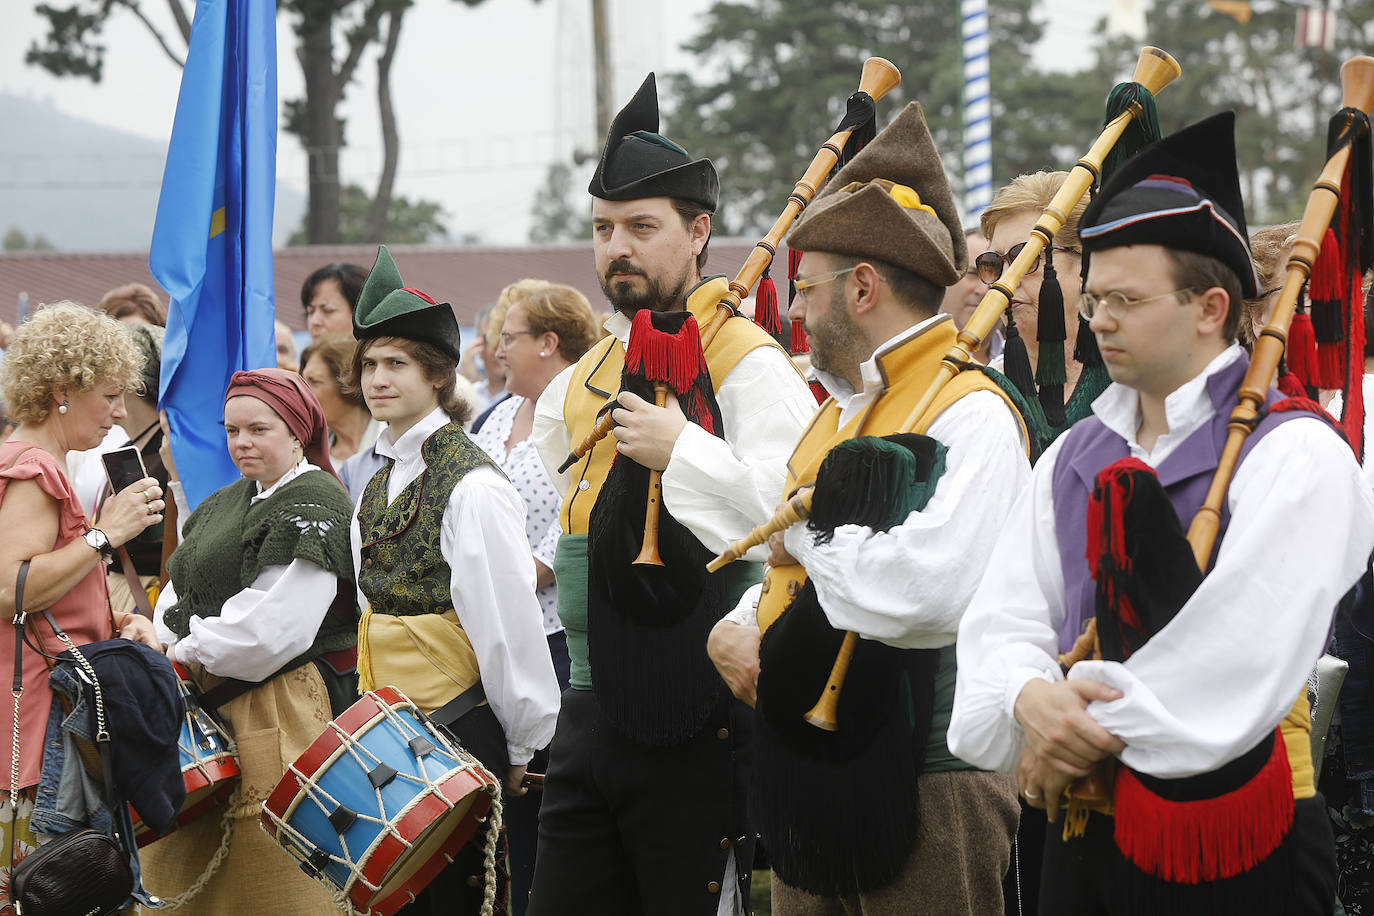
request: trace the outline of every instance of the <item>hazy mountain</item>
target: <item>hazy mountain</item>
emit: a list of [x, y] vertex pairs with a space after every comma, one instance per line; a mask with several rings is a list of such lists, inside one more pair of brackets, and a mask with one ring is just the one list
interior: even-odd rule
[[[142, 250], [148, 247], [154, 222], [167, 143], [65, 115], [47, 102], [0, 92], [0, 123], [8, 126], [0, 135], [0, 236], [13, 226], [31, 237], [39, 233], [61, 250]], [[305, 209], [305, 195], [278, 184], [274, 238], [278, 246], [299, 226]]]

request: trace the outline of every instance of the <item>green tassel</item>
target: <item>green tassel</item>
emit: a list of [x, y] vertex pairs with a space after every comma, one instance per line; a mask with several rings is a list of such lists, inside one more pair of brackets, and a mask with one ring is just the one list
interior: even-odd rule
[[1104, 126], [1128, 109], [1134, 101], [1139, 104], [1140, 112], [1129, 124], [1116, 144], [1104, 159], [1101, 171], [1101, 178], [1103, 182], [1126, 161], [1145, 146], [1161, 138], [1155, 101], [1152, 93], [1138, 83], [1126, 82], [1116, 85], [1110, 92], [1107, 100]]
[[928, 437], [909, 434], [890, 437], [861, 436], [838, 444], [827, 455], [818, 471], [808, 527], [817, 533], [816, 543], [826, 543], [840, 525], [853, 524], [884, 531], [902, 522], [913, 512], [923, 509], [932, 496], [944, 466], [945, 446]]

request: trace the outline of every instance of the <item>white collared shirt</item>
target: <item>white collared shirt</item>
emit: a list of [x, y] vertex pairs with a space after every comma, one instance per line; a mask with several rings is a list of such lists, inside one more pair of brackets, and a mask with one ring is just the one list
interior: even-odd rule
[[[1133, 769], [1161, 778], [1185, 777], [1211, 771], [1253, 748], [1290, 710], [1323, 647], [1336, 603], [1361, 574], [1374, 543], [1374, 497], [1364, 485], [1350, 449], [1320, 420], [1302, 417], [1280, 424], [1256, 444], [1236, 471], [1226, 496], [1231, 518], [1214, 567], [1174, 619], [1125, 662], [1085, 661], [1074, 666], [1068, 677], [1093, 679], [1122, 691], [1121, 700], [1088, 704], [1087, 713], [1127, 745], [1120, 758]], [[1013, 717], [1014, 702], [1029, 679], [1063, 680], [1056, 656], [1066, 605], [1051, 482], [1066, 437], [1060, 437], [1036, 464], [1030, 485], [1003, 524], [988, 567], [958, 632], [958, 678], [948, 744], [959, 757], [981, 768], [1014, 771], [1025, 737]], [[1125, 438], [1132, 455], [1155, 467], [1213, 414], [1205, 381], [1240, 355], [1230, 348], [1165, 400], [1170, 430], [1147, 453], [1136, 440], [1139, 412], [1138, 392], [1113, 383], [1092, 405], [1098, 419]]]
[[[505, 733], [512, 766], [528, 763], [535, 751], [551, 742], [559, 705], [559, 688], [546, 641], [540, 607], [535, 594], [535, 568], [525, 533], [525, 507], [516, 489], [498, 469], [484, 465], [467, 472], [453, 489], [442, 517], [440, 549], [451, 570], [450, 591], [457, 617], [473, 646], [486, 696]], [[451, 419], [438, 407], [397, 439], [389, 428], [376, 441], [377, 454], [395, 460], [388, 480], [388, 505], [426, 469], [421, 446]], [[356, 508], [350, 532], [354, 569], [361, 568], [361, 536]], [[366, 606], [366, 598], [359, 592], [360, 607]]]
[[[769, 518], [781, 500], [786, 474], [786, 462], [817, 406], [814, 396], [788, 357], [775, 347], [762, 346], [746, 353], [720, 382], [716, 395], [723, 421], [723, 440], [690, 421], [677, 439], [662, 478], [663, 505], [709, 549], [718, 552]], [[565, 494], [570, 478], [556, 469], [573, 447], [562, 409], [575, 366], [566, 369], [552, 380], [537, 402], [532, 435], [541, 459], [560, 492]], [[623, 345], [627, 344], [631, 321], [616, 311], [603, 325]], [[767, 549], [758, 546], [746, 556], [757, 563], [766, 559]]]
[[[804, 566], [830, 625], [901, 648], [936, 648], [953, 644], [960, 619], [987, 564], [989, 548], [997, 527], [1029, 480], [1030, 468], [1016, 418], [999, 394], [980, 390], [959, 399], [931, 422], [926, 434], [947, 446], [945, 471], [926, 507], [884, 533], [859, 525], [839, 526], [828, 544], [820, 545], [804, 522], [792, 525], [785, 534], [786, 549]], [[878, 358], [949, 317], [939, 315], [911, 327], [882, 344], [859, 368], [864, 387], [859, 393], [842, 378], [820, 370], [816, 375], [841, 408], [840, 427], [877, 401], [886, 390]], [[755, 585], [727, 618], [742, 625], [757, 626], [756, 608], [760, 587]]]
[[[155, 629], [161, 642], [175, 646], [174, 655], [180, 662], [201, 664], [210, 674], [250, 681], [262, 681], [310, 648], [338, 591], [338, 577], [311, 561], [297, 558], [289, 564], [265, 566], [250, 586], [227, 600], [216, 618], [191, 617], [189, 635], [181, 640], [165, 624], [165, 612], [177, 602], [175, 583], [171, 582], [160, 592], [154, 614]], [[309, 471], [321, 470], [303, 459], [265, 491], [259, 483], [250, 505], [269, 498], [288, 482]], [[185, 502], [179, 486], [172, 486], [181, 519], [187, 517]]]

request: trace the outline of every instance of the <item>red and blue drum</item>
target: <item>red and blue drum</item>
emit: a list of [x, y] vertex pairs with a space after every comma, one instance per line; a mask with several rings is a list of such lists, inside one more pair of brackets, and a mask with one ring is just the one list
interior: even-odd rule
[[434, 727], [404, 695], [390, 686], [368, 693], [335, 720], [291, 766], [263, 805], [262, 820], [269, 834], [301, 863], [302, 869], [343, 895], [358, 912], [372, 916], [388, 916], [413, 899], [456, 855], [488, 812], [499, 786], [478, 762]]
[[[183, 720], [178, 744], [186, 797], [181, 809], [169, 833], [199, 818], [229, 798], [241, 778], [234, 742], [215, 719], [202, 707], [198, 699], [199, 693], [189, 671], [178, 663], [173, 663], [183, 704]], [[143, 824], [136, 810], [131, 809], [135, 838], [139, 848], [159, 839], [159, 835]]]

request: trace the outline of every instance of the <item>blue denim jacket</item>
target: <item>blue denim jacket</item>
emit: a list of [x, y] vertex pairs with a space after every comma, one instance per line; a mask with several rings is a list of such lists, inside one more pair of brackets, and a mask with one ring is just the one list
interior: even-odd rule
[[[134, 879], [133, 895], [120, 909], [139, 903], [151, 907], [161, 906], [160, 900], [146, 891], [141, 882], [141, 870], [129, 806], [121, 802], [115, 812], [109, 812], [101, 786], [89, 777], [74, 743], [78, 737], [93, 743], [97, 731], [94, 706], [86, 701], [86, 691], [81, 688], [87, 674], [75, 663], [58, 659], [49, 680], [55, 694], [48, 721], [39, 785], [31, 822], [33, 832], [57, 836], [77, 829], [88, 828], [114, 834], [128, 856]], [[59, 696], [69, 701], [73, 712], [64, 716]]]

